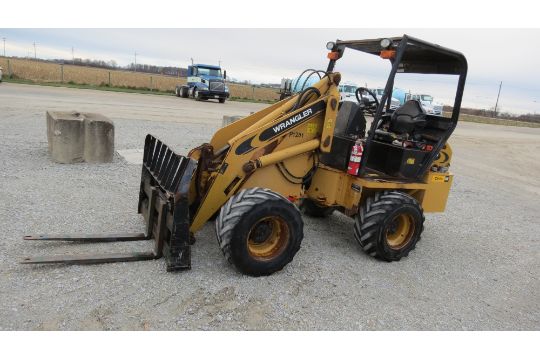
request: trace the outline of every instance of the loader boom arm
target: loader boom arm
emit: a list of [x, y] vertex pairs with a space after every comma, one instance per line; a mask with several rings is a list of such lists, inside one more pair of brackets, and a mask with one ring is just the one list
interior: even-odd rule
[[219, 130], [213, 137], [210, 144], [214, 149], [225, 149], [226, 153], [216, 170], [209, 173], [204, 195], [201, 200], [190, 227], [191, 233], [199, 230], [210, 217], [215, 214], [228, 199], [243, 188], [258, 186], [263, 187], [272, 187], [273, 190], [294, 201], [302, 196], [302, 182], [294, 183], [288, 180], [279, 170], [279, 166], [286, 166], [289, 162], [297, 173], [295, 177], [300, 177], [308, 173], [313, 167], [315, 152], [329, 152], [338, 109], [339, 93], [337, 86], [341, 78], [340, 73], [334, 73], [324, 77], [308, 91], [283, 100], [265, 110], [247, 117]]

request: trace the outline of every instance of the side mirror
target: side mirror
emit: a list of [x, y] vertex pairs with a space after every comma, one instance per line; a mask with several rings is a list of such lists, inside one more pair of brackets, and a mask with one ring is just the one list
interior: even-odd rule
[[228, 79], [227, 78], [227, 73], [225, 69], [223, 75], [224, 80]]

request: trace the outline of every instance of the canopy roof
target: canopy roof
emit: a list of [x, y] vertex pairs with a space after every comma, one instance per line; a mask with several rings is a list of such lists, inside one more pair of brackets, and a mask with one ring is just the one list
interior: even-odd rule
[[[389, 38], [392, 42], [392, 48], [396, 50], [396, 59], [401, 59], [398, 68], [398, 72], [413, 73], [442, 74], [451, 74], [458, 75], [466, 73], [467, 69], [467, 61], [462, 53], [406, 35], [400, 37]], [[368, 53], [379, 56], [382, 50], [386, 50], [379, 45], [384, 38], [378, 38], [380, 39], [337, 41], [336, 46], [341, 49], [348, 48]]]

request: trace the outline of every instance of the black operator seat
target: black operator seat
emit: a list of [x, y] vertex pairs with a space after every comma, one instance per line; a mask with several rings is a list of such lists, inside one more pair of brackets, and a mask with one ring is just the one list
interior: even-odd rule
[[416, 130], [424, 129], [427, 121], [425, 112], [418, 100], [409, 100], [404, 104], [393, 112], [390, 121], [390, 126], [389, 130], [392, 132], [401, 134], [406, 133], [410, 134]]

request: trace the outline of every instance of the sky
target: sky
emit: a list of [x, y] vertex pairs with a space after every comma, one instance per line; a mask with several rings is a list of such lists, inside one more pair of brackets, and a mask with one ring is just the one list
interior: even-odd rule
[[[482, 108], [494, 107], [500, 83], [502, 87], [499, 103], [499, 110], [517, 113], [540, 113], [540, 72], [538, 68], [540, 49], [535, 42], [540, 36], [540, 29], [362, 29], [0, 29], [0, 38], [6, 38], [5, 51], [7, 56], [34, 56], [34, 41], [38, 58], [72, 58], [72, 46], [75, 57], [105, 60], [115, 60], [120, 66], [132, 63], [137, 52], [137, 62], [156, 65], [186, 67], [193, 60], [197, 63], [221, 64], [230, 77], [255, 83], [279, 83], [282, 78], [293, 78], [306, 68], [326, 69], [327, 63], [325, 43], [337, 39], [345, 40], [375, 38], [408, 34], [464, 53], [468, 60], [469, 68], [463, 106]], [[389, 62], [372, 56], [350, 51], [338, 63], [336, 70], [341, 71], [344, 81], [372, 87], [384, 86], [389, 68]], [[439, 76], [428, 79], [398, 78], [395, 85], [416, 93], [429, 93], [439, 101], [446, 104], [452, 104], [455, 80]]]

